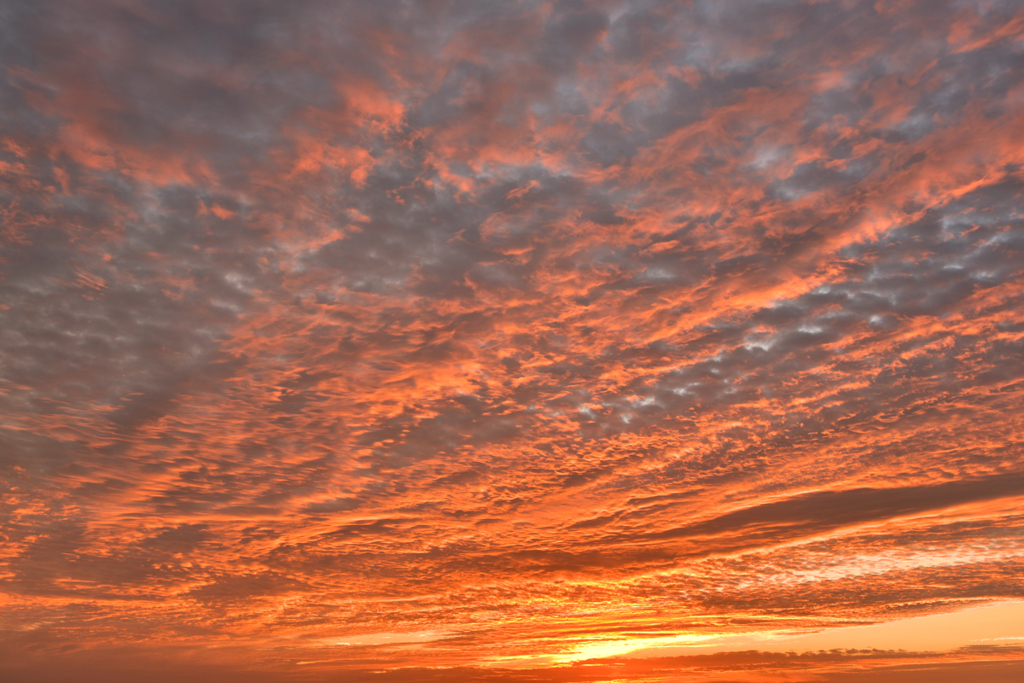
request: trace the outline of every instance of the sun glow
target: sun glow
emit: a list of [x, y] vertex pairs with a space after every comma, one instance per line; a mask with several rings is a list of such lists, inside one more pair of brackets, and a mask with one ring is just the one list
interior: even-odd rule
[[720, 638], [718, 634], [705, 634], [684, 633], [673, 636], [653, 637], [642, 637], [608, 640], [596, 640], [582, 643], [575, 646], [573, 652], [569, 654], [556, 656], [555, 661], [562, 663], [568, 663], [593, 659], [621, 656], [643, 649], [665, 647], [683, 647], [704, 644]]

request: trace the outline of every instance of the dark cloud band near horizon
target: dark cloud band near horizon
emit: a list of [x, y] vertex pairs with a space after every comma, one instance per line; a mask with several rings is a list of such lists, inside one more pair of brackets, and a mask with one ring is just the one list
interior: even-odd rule
[[[604, 680], [723, 680], [908, 680], [916, 666], [1014, 679], [1021, 663], [1019, 627], [898, 655], [843, 645], [843, 629], [1024, 600], [1024, 12], [1014, 0], [377, 1], [1, 0], [0, 21], [0, 673], [19, 682], [179, 676], [200, 680]], [[810, 632], [837, 633], [832, 655], [781, 655], [775, 643]]]

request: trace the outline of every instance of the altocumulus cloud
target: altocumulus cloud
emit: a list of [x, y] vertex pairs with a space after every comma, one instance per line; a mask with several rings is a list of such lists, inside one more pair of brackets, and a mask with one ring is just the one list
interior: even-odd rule
[[[14, 681], [55, 681], [70, 671], [149, 676], [286, 680], [339, 675], [376, 680], [521, 680], [500, 666], [534, 665], [531, 680], [602, 680], [606, 669], [547, 668], [607, 641], [750, 634], [880, 622], [1022, 597], [1022, 416], [1024, 392], [1024, 151], [1024, 16], [1017, 1], [437, 2], [9, 2], [0, 6], [0, 286], [1, 670]], [[938, 655], [846, 653], [827, 655], [703, 655], [605, 664], [639, 678], [663, 671], [758, 671], [826, 676], [854, 665], [884, 673]], [[953, 670], [1013, 676], [1020, 654], [1009, 641], [944, 653]]]

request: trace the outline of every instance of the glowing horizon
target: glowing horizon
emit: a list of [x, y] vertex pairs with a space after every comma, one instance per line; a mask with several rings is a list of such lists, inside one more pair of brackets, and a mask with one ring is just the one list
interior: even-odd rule
[[0, 4], [0, 592], [0, 679], [14, 683], [123, 680], [271, 683], [802, 681], [1020, 680], [1024, 668], [1024, 10], [1013, 0], [543, 0], [501, 1], [12, 0]]

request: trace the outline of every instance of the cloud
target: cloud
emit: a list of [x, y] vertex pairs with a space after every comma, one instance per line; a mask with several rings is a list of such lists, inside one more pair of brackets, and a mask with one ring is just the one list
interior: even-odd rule
[[[1020, 596], [1022, 303], [1021, 15], [1017, 2], [487, 2], [117, 2], [5, 3], [0, 17], [0, 439], [0, 594], [10, 614], [10, 660], [27, 661], [22, 678], [118, 666], [115, 644], [140, 653], [139, 671], [178, 652], [200, 676], [231, 676], [257, 664], [286, 678], [354, 671], [369, 679], [416, 676], [517, 677], [485, 663], [550, 659], [629, 632], [665, 635], [773, 629], [780, 615], [804, 628], [881, 621]], [[403, 649], [366, 644], [340, 653], [324, 644], [378, 633], [448, 633]], [[59, 655], [65, 664], [43, 671], [32, 659]], [[223, 661], [205, 645], [234, 643]], [[812, 675], [841, 676], [834, 661]], [[580, 667], [544, 676], [591, 676]]]

